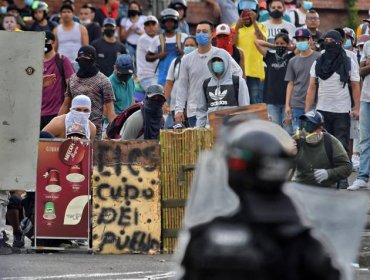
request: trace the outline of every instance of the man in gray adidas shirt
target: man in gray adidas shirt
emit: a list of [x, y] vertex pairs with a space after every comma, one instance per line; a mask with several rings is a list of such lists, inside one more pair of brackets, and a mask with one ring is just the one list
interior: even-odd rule
[[[196, 40], [198, 44], [198, 49], [187, 55], [182, 60], [180, 71], [180, 76], [178, 82], [178, 89], [176, 98], [175, 113], [175, 119], [176, 123], [181, 123], [185, 121], [184, 110], [186, 105], [186, 113], [188, 120], [189, 126], [194, 127], [196, 123], [196, 114], [198, 97], [203, 91], [202, 87], [204, 80], [211, 77], [211, 74], [208, 68], [207, 63], [216, 50], [220, 51], [220, 49], [212, 46], [211, 44], [213, 32], [213, 24], [207, 21], [202, 21], [197, 25], [196, 32]], [[225, 52], [231, 66], [232, 75], [243, 76], [242, 70], [232, 57], [225, 51], [221, 50]]]

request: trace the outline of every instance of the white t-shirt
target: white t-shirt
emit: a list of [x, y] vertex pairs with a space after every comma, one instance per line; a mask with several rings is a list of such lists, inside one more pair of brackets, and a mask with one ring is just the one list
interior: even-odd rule
[[[360, 101], [370, 102], [370, 74], [364, 77], [363, 84], [362, 89]], [[363, 62], [370, 58], [370, 42], [366, 42], [363, 48], [363, 53], [361, 58], [361, 62]]]
[[294, 9], [289, 12], [289, 15], [291, 20], [290, 22], [294, 25], [296, 25], [295, 21], [296, 17], [296, 12], [298, 16], [298, 23], [303, 26], [299, 28], [303, 28], [305, 25], [306, 18], [306, 14], [300, 11], [300, 9]]
[[[335, 72], [326, 80], [318, 79], [318, 100], [317, 104], [316, 109], [328, 112], [339, 113], [347, 113], [351, 111], [351, 102], [350, 93], [347, 84], [343, 89], [343, 82], [340, 81], [340, 75]], [[351, 59], [350, 81], [360, 81], [358, 67], [355, 62]], [[315, 72], [316, 60], [312, 66], [310, 72], [310, 76], [316, 78], [316, 70]]]
[[[161, 44], [160, 42], [159, 35], [156, 35], [149, 48], [149, 52], [154, 53], [158, 53], [158, 49]], [[176, 43], [176, 35], [175, 35], [171, 37], [166, 37], [165, 42], [169, 44], [174, 43]], [[187, 34], [183, 33], [181, 33], [181, 41], [183, 44], [184, 40], [189, 36]]]
[[[144, 32], [144, 23], [146, 19], [146, 16], [139, 16], [138, 20], [135, 23], [131, 22], [132, 21], [128, 18], [122, 18], [121, 23], [120, 22], [121, 27], [125, 28], [126, 32], [134, 23], [136, 26], [136, 30], [137, 29], [143, 32]], [[133, 45], [137, 45], [138, 40], [140, 36], [135, 32], [130, 32], [126, 40], [129, 43]]]
[[296, 28], [293, 24], [288, 22], [284, 20], [283, 21], [281, 24], [272, 24], [270, 19], [267, 21], [262, 23], [266, 28], [268, 32], [268, 42], [272, 43], [274, 40], [275, 36], [279, 33], [280, 33], [281, 29], [285, 29], [288, 31], [290, 39], [292, 39], [295, 34]]
[[156, 76], [155, 71], [156, 67], [158, 63], [158, 59], [152, 62], [148, 62], [145, 57], [151, 44], [154, 41], [155, 37], [151, 37], [144, 33], [139, 39], [137, 43], [136, 54], [137, 74], [140, 80], [144, 78], [148, 78]]
[[168, 71], [166, 80], [172, 81], [174, 82], [173, 87], [171, 92], [170, 109], [172, 111], [176, 110], [175, 109], [176, 101], [176, 95], [178, 84], [177, 79], [178, 81], [180, 70], [181, 61], [179, 61], [176, 65], [176, 69], [175, 66], [176, 59], [171, 62], [171, 63]]

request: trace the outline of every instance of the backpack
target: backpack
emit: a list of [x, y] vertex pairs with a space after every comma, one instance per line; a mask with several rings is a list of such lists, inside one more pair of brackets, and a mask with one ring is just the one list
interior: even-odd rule
[[[239, 98], [239, 76], [232, 75], [232, 79], [233, 87], [235, 95], [237, 102], [239, 101], [238, 96]], [[203, 91], [205, 95], [209, 83], [211, 79], [210, 77], [203, 82]]]
[[293, 10], [294, 14], [295, 22], [295, 26], [298, 28], [303, 26], [306, 24], [300, 24], [299, 21], [299, 16], [297, 11], [295, 10]]
[[120, 139], [120, 132], [124, 124], [129, 117], [134, 113], [139, 110], [143, 107], [143, 103], [139, 102], [141, 103], [136, 103], [132, 105], [118, 115], [108, 126], [106, 130], [106, 135], [111, 139]]
[[64, 66], [63, 62], [65, 58], [64, 56], [58, 53], [57, 52], [55, 56], [56, 62], [56, 64], [59, 72], [62, 78], [62, 88], [63, 92], [65, 91], [67, 86], [66, 81], [65, 73], [64, 70]]

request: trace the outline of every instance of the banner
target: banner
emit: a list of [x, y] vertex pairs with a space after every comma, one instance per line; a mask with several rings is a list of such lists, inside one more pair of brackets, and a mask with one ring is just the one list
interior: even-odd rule
[[71, 140], [60, 141], [62, 140], [46, 141], [40, 140], [39, 145], [38, 168], [37, 176], [36, 197], [36, 209], [35, 230], [36, 238], [65, 239], [87, 239], [89, 236], [89, 207], [91, 162], [91, 145], [87, 142], [74, 142]]

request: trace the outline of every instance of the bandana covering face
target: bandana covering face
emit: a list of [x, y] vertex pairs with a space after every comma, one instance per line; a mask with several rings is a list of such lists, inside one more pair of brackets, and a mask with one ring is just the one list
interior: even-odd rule
[[232, 36], [230, 33], [230, 35], [223, 37], [218, 37], [217, 40], [217, 47], [225, 50], [231, 55], [233, 55], [233, 47]]
[[[66, 115], [65, 122], [66, 134], [70, 127], [75, 126], [76, 126], [76, 124], [81, 127], [81, 130], [85, 132], [86, 138], [86, 139], [90, 139], [90, 132], [89, 119], [91, 111], [91, 105], [91, 101], [90, 98], [84, 95], [80, 95], [75, 97], [72, 101], [72, 103], [70, 112]], [[79, 112], [74, 109], [79, 108], [79, 107], [88, 108], [90, 112], [87, 113], [83, 112]]]
[[151, 100], [150, 98], [146, 98], [144, 101], [144, 107], [142, 108], [142, 112], [144, 120], [144, 139], [159, 139], [159, 133], [161, 128], [162, 122], [163, 112], [162, 110], [163, 102], [162, 102], [155, 100]]

